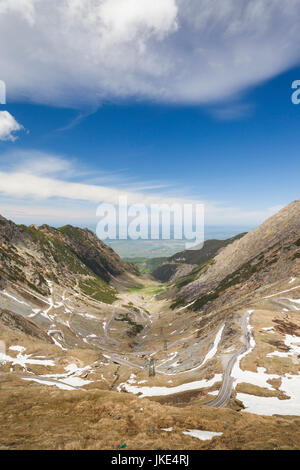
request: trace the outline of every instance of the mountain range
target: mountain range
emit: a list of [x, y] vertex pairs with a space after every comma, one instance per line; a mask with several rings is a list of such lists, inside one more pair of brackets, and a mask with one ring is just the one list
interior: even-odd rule
[[89, 230], [66, 226], [59, 228], [18, 225], [0, 216], [0, 390], [4, 405], [0, 412], [3, 429], [0, 439], [0, 448], [36, 448], [91, 449], [118, 448], [126, 443], [127, 448], [203, 449], [298, 448], [300, 443], [299, 425], [300, 413], [299, 389], [300, 343], [300, 200], [293, 202], [254, 230], [226, 240], [207, 240], [202, 250], [183, 251], [163, 260], [161, 265], [154, 259], [152, 274], [141, 274], [136, 266], [123, 260]]

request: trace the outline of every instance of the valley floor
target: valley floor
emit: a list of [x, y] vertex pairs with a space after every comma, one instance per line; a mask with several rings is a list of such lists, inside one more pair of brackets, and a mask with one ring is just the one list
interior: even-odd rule
[[[217, 323], [214, 316], [204, 329], [199, 328], [201, 314], [186, 307], [171, 311], [168, 301], [159, 296], [165, 287], [146, 278], [141, 288], [125, 288], [113, 305], [101, 304], [67, 292], [51, 284], [51, 296], [48, 300], [35, 298], [31, 293], [11, 288], [0, 292], [0, 307], [7, 315], [1, 317], [0, 366], [0, 449], [117, 449], [124, 444], [129, 449], [300, 449], [300, 371], [300, 286], [295, 278], [261, 289], [242, 309], [220, 312]], [[21, 310], [25, 323], [20, 327], [10, 313], [17, 307]], [[38, 334], [34, 329], [32, 319], [39, 328]], [[156, 376], [148, 376], [154, 366]], [[31, 326], [32, 331], [24, 333]]]

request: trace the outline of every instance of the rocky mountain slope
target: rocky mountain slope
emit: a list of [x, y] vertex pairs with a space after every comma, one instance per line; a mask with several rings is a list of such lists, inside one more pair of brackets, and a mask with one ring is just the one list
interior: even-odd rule
[[94, 233], [89, 230], [66, 226], [57, 229], [46, 225], [39, 227], [32, 225], [28, 227], [24, 225], [17, 225], [0, 216], [0, 280], [2, 287], [8, 281], [25, 286], [42, 295], [49, 294], [49, 281], [53, 281], [58, 285], [71, 288], [97, 300], [110, 303], [115, 299], [115, 293], [110, 284], [116, 277], [135, 275], [139, 272], [132, 264], [124, 262], [113, 250], [98, 239]]
[[[123, 262], [88, 231], [66, 227], [59, 229], [48, 227], [22, 227], [1, 219], [0, 354], [0, 386], [4, 404], [0, 411], [1, 434], [0, 448], [113, 448], [127, 444], [127, 448], [204, 448], [240, 449], [249, 448], [299, 448], [300, 326], [300, 202], [296, 201], [253, 231], [223, 248], [212, 258], [207, 255], [193, 271], [171, 283], [159, 283], [148, 276], [136, 276], [135, 268]], [[203, 442], [196, 436], [209, 434], [208, 441]], [[19, 416], [17, 430], [15, 424], [15, 413]], [[43, 416], [42, 422], [36, 419], [36, 415]], [[86, 426], [79, 426], [83, 418]]]
[[223, 304], [234, 296], [238, 298], [264, 285], [292, 276], [299, 271], [300, 245], [300, 199], [292, 203], [270, 218], [261, 225], [244, 236], [220, 251], [216, 256], [200, 266], [195, 276], [179, 281], [175, 297], [174, 307], [194, 302], [190, 307], [195, 310], [206, 308], [211, 308], [217, 304]]
[[223, 248], [244, 236], [245, 232], [234, 237], [223, 240], [209, 240], [205, 241], [203, 247], [198, 250], [187, 250], [177, 253], [166, 259], [162, 260], [161, 265], [154, 269], [152, 272], [154, 278], [162, 282], [174, 281], [194, 271], [205, 262], [212, 258]]

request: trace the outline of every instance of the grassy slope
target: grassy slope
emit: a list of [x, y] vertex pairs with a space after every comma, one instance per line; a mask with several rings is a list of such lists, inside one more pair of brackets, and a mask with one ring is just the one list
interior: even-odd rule
[[150, 274], [164, 262], [168, 259], [166, 257], [150, 258], [137, 257], [135, 258], [124, 258], [124, 261], [132, 263], [137, 266], [137, 267], [142, 274]]
[[[111, 304], [116, 298], [115, 291], [106, 281], [95, 274], [90, 267], [85, 264], [76, 254], [73, 250], [66, 245], [59, 237], [59, 230], [57, 230], [58, 237], [56, 238], [33, 226], [28, 227], [22, 224], [21, 228], [29, 235], [36, 244], [38, 250], [48, 262], [47, 266], [48, 272], [44, 274], [50, 279], [60, 284], [61, 282], [59, 270], [62, 268], [64, 271], [63, 278], [67, 275], [78, 277], [80, 278], [79, 287], [84, 294], [96, 300]], [[43, 282], [46, 282], [42, 274], [41, 274]], [[56, 229], [50, 229], [55, 232]]]
[[177, 253], [166, 260], [162, 264], [152, 271], [152, 275], [157, 279], [163, 282], [169, 281], [172, 276], [176, 271], [178, 267], [183, 264], [189, 264], [201, 266], [215, 256], [220, 249], [232, 243], [236, 240], [244, 236], [246, 233], [242, 233], [234, 237], [224, 240], [209, 240], [205, 241], [202, 249], [198, 250], [186, 250], [182, 252]]
[[[14, 384], [7, 382], [2, 391], [2, 406], [0, 412], [0, 449], [116, 449], [125, 444], [127, 449], [270, 449], [297, 449], [300, 445], [300, 417], [265, 417], [242, 413], [227, 409], [214, 409], [201, 406], [197, 403], [193, 406], [178, 408], [139, 398], [126, 393], [119, 393], [96, 390], [71, 392], [44, 387], [27, 385], [23, 383]], [[188, 429], [201, 429], [219, 432], [224, 434], [209, 441], [202, 441], [183, 434]], [[173, 432], [166, 432], [161, 429], [173, 426]], [[18, 415], [17, 427], [15, 420]]]

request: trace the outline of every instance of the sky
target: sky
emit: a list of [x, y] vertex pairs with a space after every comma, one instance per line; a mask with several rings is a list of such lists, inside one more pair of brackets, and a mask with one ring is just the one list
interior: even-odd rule
[[6, 102], [0, 99], [0, 213], [16, 222], [61, 225], [68, 223], [91, 227], [97, 223], [96, 208], [102, 202], [116, 202], [120, 195], [126, 195], [130, 203], [204, 203], [206, 223], [210, 225], [255, 226], [292, 201], [299, 198], [300, 105], [292, 103], [293, 82], [300, 79], [300, 57], [299, 40], [300, 0], [291, 0], [284, 4], [278, 0], [158, 0], [0, 0], [0, 78], [6, 85]]

